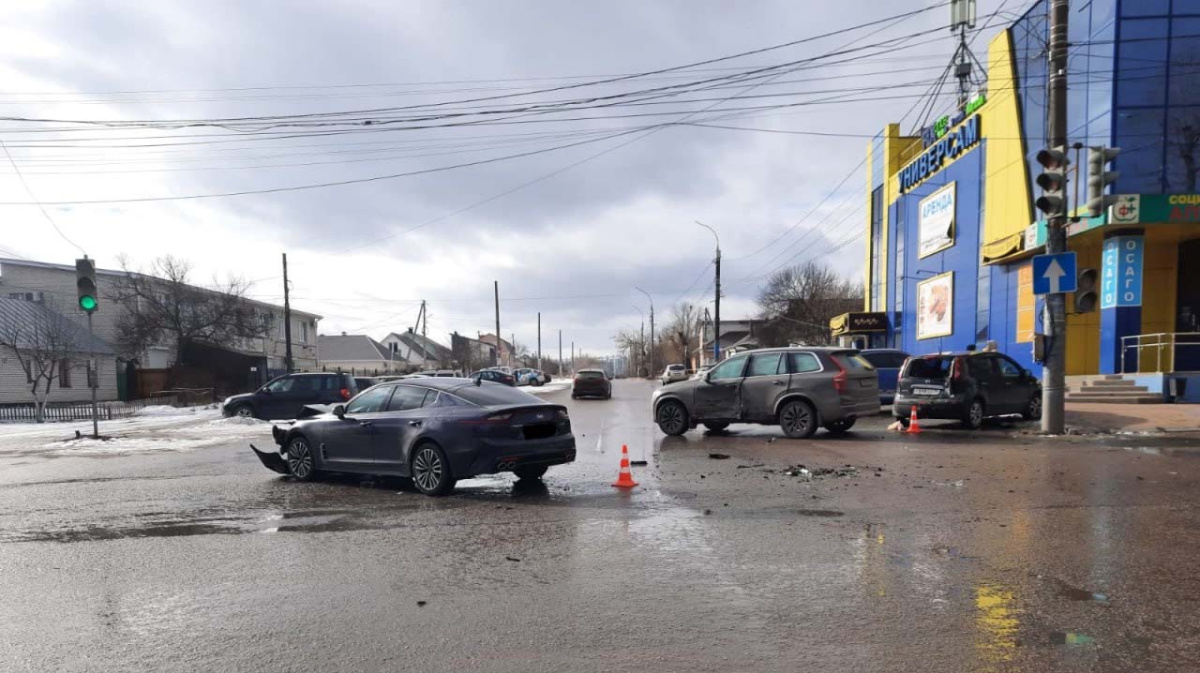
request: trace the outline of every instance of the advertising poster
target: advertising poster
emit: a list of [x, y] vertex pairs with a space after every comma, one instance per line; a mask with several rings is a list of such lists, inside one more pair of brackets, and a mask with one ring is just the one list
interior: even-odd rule
[[953, 272], [948, 272], [918, 283], [917, 288], [917, 340], [951, 335], [953, 328], [952, 316], [953, 312]]
[[954, 233], [956, 196], [955, 183], [951, 182], [919, 202], [918, 257], [923, 258], [950, 247], [954, 244]]

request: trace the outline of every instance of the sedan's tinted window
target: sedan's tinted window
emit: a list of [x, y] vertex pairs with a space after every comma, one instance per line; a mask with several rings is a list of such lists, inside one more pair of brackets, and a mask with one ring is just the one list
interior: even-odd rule
[[392, 391], [391, 387], [385, 386], [372, 389], [355, 397], [346, 407], [346, 413], [351, 414], [372, 413], [380, 411], [387, 402], [388, 398]]
[[875, 352], [877, 353], [863, 353], [860, 355], [876, 368], [891, 369], [899, 369], [908, 357], [902, 353]]
[[395, 391], [387, 407], [387, 411], [405, 411], [420, 408], [423, 404], [428, 392], [437, 395], [428, 389], [412, 386], [406, 386], [402, 385], [396, 387]]
[[806, 352], [795, 352], [789, 354], [790, 366], [790, 371], [795, 374], [819, 371], [821, 367], [817, 357], [814, 354]]
[[725, 380], [741, 378], [743, 373], [747, 358], [745, 357], [737, 357], [726, 361], [714, 367], [709, 376], [710, 381]]
[[773, 376], [778, 374], [782, 353], [770, 353], [752, 355], [749, 369], [746, 375], [747, 377], [760, 376]]
[[491, 406], [521, 404], [539, 404], [543, 401], [535, 396], [513, 387], [485, 382], [479, 386], [470, 385], [454, 389], [454, 394], [465, 399], [470, 402], [483, 406]]
[[324, 390], [339, 390], [342, 388], [347, 387], [347, 381], [343, 376], [331, 374], [312, 378], [319, 378], [321, 383], [320, 388]]

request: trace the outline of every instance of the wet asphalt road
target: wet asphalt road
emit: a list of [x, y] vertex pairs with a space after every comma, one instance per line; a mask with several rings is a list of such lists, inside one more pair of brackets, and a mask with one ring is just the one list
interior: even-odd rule
[[[578, 463], [550, 470], [543, 486], [521, 486], [504, 477], [465, 481], [451, 498], [432, 499], [398, 490], [395, 483], [337, 479], [314, 484], [293, 483], [264, 470], [241, 442], [190, 451], [72, 458], [32, 451], [0, 454], [0, 671], [1200, 671], [1200, 440], [1181, 436], [1044, 439], [1016, 434], [1013, 426], [974, 434], [936, 429], [916, 438], [886, 433], [881, 418], [846, 437], [788, 441], [776, 429], [734, 425], [729, 434], [665, 438], [648, 423], [649, 383], [618, 380], [613, 401], [571, 401], [565, 392], [545, 396], [570, 405], [580, 451]], [[641, 486], [630, 494], [611, 488], [622, 442], [650, 465], [634, 469]], [[812, 472], [841, 467], [841, 473], [790, 476], [786, 469], [799, 463]]]

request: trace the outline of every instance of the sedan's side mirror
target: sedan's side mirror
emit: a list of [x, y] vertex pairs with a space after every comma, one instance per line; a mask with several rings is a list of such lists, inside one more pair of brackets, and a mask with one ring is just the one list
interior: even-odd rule
[[703, 377], [703, 380], [707, 383], [711, 383], [711, 379], [712, 371], [710, 370], [711, 371], [705, 373]]
[[265, 387], [260, 390], [263, 394], [269, 395], [272, 394], [272, 390], [268, 387]]
[[345, 417], [346, 410], [345, 405], [339, 404], [333, 407], [332, 412], [335, 416], [341, 419]]

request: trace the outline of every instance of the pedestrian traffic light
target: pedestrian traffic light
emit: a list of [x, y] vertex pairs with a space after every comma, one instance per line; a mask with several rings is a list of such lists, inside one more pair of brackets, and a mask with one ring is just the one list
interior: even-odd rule
[[1097, 269], [1087, 268], [1080, 271], [1077, 278], [1077, 286], [1074, 296], [1075, 313], [1089, 313], [1095, 311], [1097, 300], [1096, 288], [1098, 276]]
[[1066, 172], [1069, 162], [1064, 148], [1046, 148], [1039, 151], [1036, 156], [1036, 160], [1043, 168], [1043, 172], [1037, 176], [1036, 183], [1041, 188], [1043, 193], [1036, 201], [1037, 208], [1049, 217], [1063, 217], [1067, 216], [1066, 207]]
[[1117, 196], [1105, 194], [1106, 188], [1119, 177], [1119, 171], [1105, 171], [1106, 165], [1118, 156], [1121, 148], [1109, 148], [1102, 146], [1094, 146], [1088, 148], [1088, 212], [1091, 217], [1098, 217], [1117, 201]]
[[85, 257], [76, 261], [78, 307], [89, 314], [98, 309], [98, 301], [95, 266], [93, 261]]

